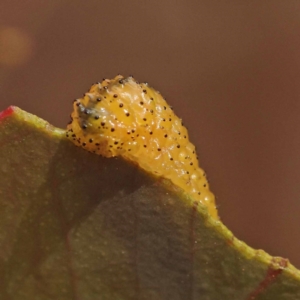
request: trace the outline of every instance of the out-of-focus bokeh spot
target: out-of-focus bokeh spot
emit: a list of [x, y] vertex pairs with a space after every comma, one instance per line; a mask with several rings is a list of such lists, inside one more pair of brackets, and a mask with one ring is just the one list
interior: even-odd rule
[[32, 56], [33, 52], [33, 40], [31, 36], [19, 28], [9, 27], [0, 27], [0, 64], [9, 67], [15, 67], [23, 64], [29, 61]]

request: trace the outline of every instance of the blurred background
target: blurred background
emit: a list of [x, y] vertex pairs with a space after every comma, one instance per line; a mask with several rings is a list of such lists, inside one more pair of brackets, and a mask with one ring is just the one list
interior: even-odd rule
[[271, 254], [288, 258], [295, 266], [300, 267], [300, 54], [300, 2], [296, 0], [249, 1], [159, 0], [146, 1], [58, 0], [45, 1], [33, 0], [0, 0], [0, 111], [13, 104], [45, 119], [56, 126], [65, 128], [71, 112], [73, 99], [80, 97], [95, 82], [121, 74], [127, 76], [132, 74], [138, 81], [146, 81], [163, 94], [189, 129], [191, 139], [197, 146], [201, 165], [208, 173], [212, 191], [216, 194], [221, 218], [237, 237], [255, 248], [262, 248]]

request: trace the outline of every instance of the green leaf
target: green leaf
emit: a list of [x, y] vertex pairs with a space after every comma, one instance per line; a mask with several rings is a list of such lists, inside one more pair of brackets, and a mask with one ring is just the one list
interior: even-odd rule
[[235, 238], [231, 232], [220, 222], [214, 221], [202, 206], [194, 201], [169, 182], [146, 173], [137, 166], [118, 158], [109, 159], [94, 155], [75, 146], [65, 138], [65, 131], [54, 127], [42, 120], [15, 107], [10, 107], [0, 115], [0, 299], [8, 300], [23, 299], [56, 299], [145, 300], [190, 299], [217, 300], [254, 299], [291, 300], [300, 299], [300, 272], [285, 259], [270, 256], [261, 250], [254, 250]]

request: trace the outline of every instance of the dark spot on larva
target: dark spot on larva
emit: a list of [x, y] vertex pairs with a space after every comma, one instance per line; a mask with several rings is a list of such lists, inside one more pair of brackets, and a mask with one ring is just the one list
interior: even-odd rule
[[153, 133], [152, 131], [149, 132], [151, 136]]
[[173, 158], [171, 156], [170, 160], [173, 161]]
[[199, 195], [202, 193], [198, 192], [198, 196]]
[[110, 145], [108, 146], [111, 148], [114, 146]]
[[131, 149], [128, 149], [128, 151], [131, 151]]
[[163, 118], [162, 121], [165, 121], [165, 118]]
[[189, 174], [189, 171], [187, 171], [186, 174]]
[[89, 140], [90, 143], [93, 143], [93, 139], [91, 137]]
[[83, 124], [82, 127], [83, 129], [87, 129], [88, 126], [85, 124]]
[[156, 149], [159, 151], [161, 151], [161, 148]]
[[147, 93], [147, 90], [145, 89], [142, 91], [145, 93]]
[[169, 117], [169, 121], [172, 121], [171, 117], [170, 119]]
[[126, 116], [129, 117], [130, 115], [129, 111], [128, 113], [127, 111]]
[[191, 162], [190, 165], [193, 165], [193, 162]]
[[181, 135], [180, 131], [179, 133], [178, 131], [178, 135]]
[[142, 119], [145, 121], [147, 121], [147, 119], [145, 118]]
[[99, 116], [97, 115], [93, 118], [96, 120], [100, 119], [99, 118]]
[[150, 113], [152, 113], [153, 115], [153, 110], [151, 108]]
[[133, 133], [136, 131], [133, 129], [130, 131]]
[[127, 134], [130, 134], [132, 132], [127, 132]]
[[114, 132], [116, 130], [113, 128], [111, 128], [111, 132]]
[[119, 106], [120, 108], [123, 107], [123, 103], [120, 103]]
[[119, 143], [117, 141], [113, 143], [116, 145]]
[[163, 136], [166, 138], [169, 136], [166, 134]]
[[177, 148], [180, 148], [180, 145], [177, 145]]
[[206, 187], [208, 185], [204, 184], [203, 187]]
[[154, 100], [152, 96], [151, 98], [149, 99], [153, 101]]
[[72, 137], [76, 137], [76, 134], [72, 134]]
[[102, 99], [101, 98], [97, 98], [96, 100], [97, 102], [101, 102]]
[[186, 134], [185, 136], [184, 134], [184, 138], [187, 138]]
[[124, 84], [122, 83], [124, 82], [122, 78], [120, 81], [119, 79], [119, 83], [122, 84]]
[[69, 135], [70, 134], [66, 133], [66, 137], [69, 137]]
[[119, 96], [116, 94], [114, 94], [113, 97], [116, 98]]
[[165, 111], [167, 109], [165, 105], [164, 108]]
[[148, 145], [144, 145], [144, 148], [148, 147], [146, 146]]
[[91, 113], [90, 110], [86, 109], [84, 111], [85, 114], [90, 114]]
[[82, 146], [86, 146], [86, 143], [84, 142], [83, 141]]
[[81, 103], [79, 101], [78, 103], [77, 101], [76, 106], [79, 107]]
[[141, 105], [143, 105], [145, 103], [141, 101], [140, 104]]
[[101, 145], [99, 143], [95, 143], [96, 147], [97, 146]]

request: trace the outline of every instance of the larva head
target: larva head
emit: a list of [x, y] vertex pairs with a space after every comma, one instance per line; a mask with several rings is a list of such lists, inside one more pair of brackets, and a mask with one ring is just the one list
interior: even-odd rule
[[[185, 128], [181, 126], [181, 120], [176, 117], [172, 119], [173, 112], [161, 95], [146, 84], [140, 84], [131, 77], [125, 78], [118, 76], [111, 80], [106, 79], [101, 83], [94, 84], [88, 93], [82, 98], [74, 101], [74, 110], [71, 116], [72, 121], [68, 126], [69, 135], [74, 141], [82, 146], [89, 151], [109, 157], [124, 154], [130, 157], [130, 152], [134, 153], [141, 148], [146, 148], [147, 144], [153, 137], [154, 129], [156, 134], [162, 137], [164, 132], [172, 129], [172, 122], [178, 123], [182, 128], [180, 133], [183, 137], [187, 138], [187, 132]], [[159, 131], [156, 129], [164, 129]], [[176, 139], [180, 139], [179, 135]]]
[[207, 181], [203, 170], [199, 168], [194, 146], [189, 142], [187, 130], [183, 125], [181, 120], [176, 116], [171, 108], [160, 94], [146, 84], [136, 82], [133, 77], [124, 78], [120, 75], [111, 80], [105, 80], [101, 83], [94, 84], [88, 93], [82, 98], [74, 101], [74, 110], [71, 116], [72, 120], [68, 127], [67, 136], [77, 144], [92, 152], [108, 157], [120, 155], [125, 158], [138, 163], [140, 167], [155, 174], [169, 179], [206, 205], [213, 216], [217, 217], [213, 194], [209, 190]]

